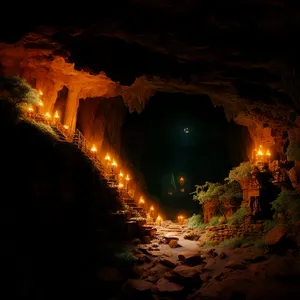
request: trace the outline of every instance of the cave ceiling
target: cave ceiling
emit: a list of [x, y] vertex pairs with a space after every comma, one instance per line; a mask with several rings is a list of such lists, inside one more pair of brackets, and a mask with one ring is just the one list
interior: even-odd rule
[[[88, 77], [97, 84], [105, 79], [113, 92], [102, 93], [101, 96], [115, 96], [129, 89], [140, 96], [137, 101], [152, 95], [154, 91], [179, 92], [190, 94], [207, 94], [215, 105], [224, 106], [227, 117], [236, 119], [241, 124], [248, 126], [254, 121], [274, 127], [284, 125], [291, 126], [300, 110], [300, 104], [297, 89], [298, 44], [300, 12], [297, 1], [266, 0], [222, 1], [130, 0], [132, 1], [110, 1], [105, 4], [81, 3], [81, 6], [47, 8], [47, 14], [37, 15], [28, 7], [28, 13], [18, 15], [19, 23], [11, 26], [8, 30], [2, 26], [0, 50], [13, 43], [21, 45], [29, 54], [30, 59], [36, 61], [35, 66], [42, 65], [42, 61], [65, 61], [68, 67], [61, 68], [62, 73], [74, 66], [73, 76]], [[89, 97], [97, 96], [97, 88]]]

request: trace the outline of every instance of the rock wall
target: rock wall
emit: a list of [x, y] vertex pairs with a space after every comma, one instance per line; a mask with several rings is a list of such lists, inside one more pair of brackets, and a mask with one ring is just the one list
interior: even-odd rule
[[263, 221], [259, 221], [255, 224], [248, 224], [244, 223], [240, 225], [221, 225], [213, 227], [209, 227], [207, 230], [212, 234], [210, 235], [209, 236], [209, 240], [215, 244], [218, 244], [223, 241], [228, 239], [235, 238], [248, 238], [252, 240], [255, 240], [262, 236], [264, 231], [264, 226]]

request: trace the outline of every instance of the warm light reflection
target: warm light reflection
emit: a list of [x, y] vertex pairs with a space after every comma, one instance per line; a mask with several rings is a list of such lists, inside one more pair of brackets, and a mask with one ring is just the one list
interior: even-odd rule
[[43, 95], [43, 93], [40, 89], [39, 94], [39, 95]]
[[127, 173], [125, 180], [126, 179], [128, 181], [131, 179]]
[[162, 219], [160, 215], [158, 215], [156, 219], [156, 223], [157, 225], [161, 225], [162, 221]]
[[125, 175], [123, 174], [122, 171], [120, 171], [119, 176], [122, 177]]
[[105, 157], [106, 162], [107, 161], [110, 161], [111, 159], [110, 155], [107, 153]]
[[119, 183], [118, 187], [121, 188], [125, 187], [124, 186], [124, 184], [123, 183]]
[[32, 106], [30, 106], [27, 108], [29, 112], [33, 112], [34, 110]]
[[55, 119], [59, 119], [59, 116], [58, 111], [55, 111], [54, 117]]
[[67, 125], [63, 125], [64, 128], [68, 130], [69, 128], [69, 126]]
[[113, 159], [112, 166], [115, 167], [117, 166], [117, 162], [114, 160]]
[[44, 104], [42, 100], [39, 100], [38, 105], [42, 107], [44, 106]]
[[45, 115], [46, 118], [50, 119], [51, 117], [51, 115], [48, 111]]
[[256, 149], [253, 150], [256, 152], [256, 157], [260, 159], [262, 159], [266, 156], [270, 157], [271, 155], [271, 153], [269, 149], [263, 149], [265, 148], [261, 145], [259, 145], [259, 149], [258, 150]]
[[150, 211], [154, 211], [154, 206], [151, 206], [150, 209]]
[[140, 205], [141, 204], [144, 204], [145, 202], [144, 198], [141, 196], [139, 200]]
[[93, 143], [91, 150], [93, 152], [97, 152], [97, 149], [95, 145]]

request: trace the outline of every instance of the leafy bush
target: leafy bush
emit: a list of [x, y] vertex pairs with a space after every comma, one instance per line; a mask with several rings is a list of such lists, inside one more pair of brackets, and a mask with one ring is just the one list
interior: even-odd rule
[[228, 177], [230, 181], [238, 181], [242, 179], [252, 178], [251, 177], [251, 171], [253, 167], [253, 165], [249, 162], [242, 162], [239, 166], [232, 169], [229, 173], [229, 177]]
[[197, 200], [202, 204], [209, 200], [214, 200], [223, 202], [226, 201], [234, 199], [242, 199], [242, 191], [240, 186], [238, 182], [236, 181], [235, 181], [223, 184], [217, 183], [207, 182], [203, 185], [196, 185], [196, 191], [192, 193], [193, 195], [193, 200]]
[[291, 141], [288, 146], [286, 154], [287, 154], [287, 159], [290, 161], [300, 161], [300, 143], [295, 141]]
[[218, 197], [222, 195], [222, 185], [219, 183], [206, 182], [204, 185], [196, 185], [196, 191], [191, 194], [194, 194], [193, 199], [193, 200], [197, 201], [197, 200], [202, 204], [207, 201], [210, 200], [215, 199], [213, 200], [220, 198]]
[[39, 100], [39, 95], [37, 91], [30, 86], [25, 80], [25, 79], [14, 76], [10, 76], [12, 77], [0, 77], [0, 98], [3, 99], [7, 99], [13, 103], [16, 104], [26, 103], [31, 104], [37, 104], [40, 99]]
[[277, 212], [283, 213], [287, 218], [289, 221], [294, 222], [298, 220], [300, 220], [300, 195], [295, 192], [296, 191], [287, 190], [286, 191], [282, 191], [274, 202], [272, 202], [272, 209], [276, 211]]
[[248, 240], [240, 238], [233, 238], [225, 240], [218, 245], [219, 247], [224, 248], [231, 250], [241, 247], [244, 243], [248, 242]]
[[242, 207], [238, 209], [231, 217], [228, 222], [230, 224], [240, 224], [244, 222], [244, 220], [248, 213], [247, 209], [243, 207]]
[[193, 216], [188, 219], [188, 227], [191, 228], [198, 228], [202, 226], [203, 224], [203, 216], [199, 214], [198, 215], [194, 214], [193, 215]]
[[220, 216], [214, 216], [210, 221], [208, 224], [208, 226], [217, 226], [219, 223]]
[[264, 223], [264, 229], [267, 231], [271, 230], [276, 224], [275, 220], [265, 220]]

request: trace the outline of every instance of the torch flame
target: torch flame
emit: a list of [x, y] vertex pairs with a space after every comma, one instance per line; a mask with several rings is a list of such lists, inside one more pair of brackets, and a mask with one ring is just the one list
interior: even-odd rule
[[111, 159], [110, 155], [107, 153], [105, 157], [105, 160], [110, 161]]
[[51, 116], [49, 112], [48, 111], [45, 115], [45, 117], [49, 119], [50, 117], [51, 119]]
[[97, 152], [97, 149], [95, 145], [93, 143], [91, 150], [93, 152]]
[[69, 129], [69, 126], [68, 125], [64, 125], [62, 126], [66, 129]]
[[39, 94], [39, 95], [43, 95], [43, 93], [40, 89]]
[[58, 111], [55, 111], [54, 118], [59, 119], [59, 116]]
[[32, 106], [29, 106], [28, 109], [29, 112], [33, 112], [34, 110]]
[[125, 187], [124, 186], [124, 184], [123, 183], [119, 183], [118, 187], [121, 188]]
[[125, 179], [128, 181], [130, 180], [130, 178], [128, 174], [127, 174]]
[[119, 176], [122, 177], [125, 175], [123, 174], [122, 171], [120, 171]]
[[113, 159], [112, 166], [116, 166], [115, 167], [117, 166], [117, 162], [114, 160]]
[[43, 101], [41, 100], [39, 100], [39, 104], [38, 102], [39, 106], [43, 107], [44, 105]]

